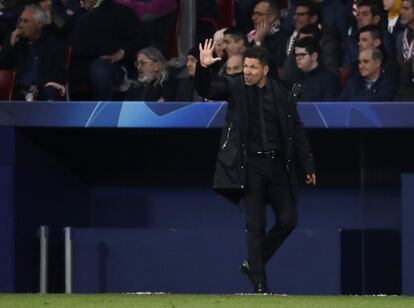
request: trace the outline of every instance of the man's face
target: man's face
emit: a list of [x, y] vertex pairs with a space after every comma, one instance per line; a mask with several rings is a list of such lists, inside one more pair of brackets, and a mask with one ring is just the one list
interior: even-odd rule
[[255, 7], [253, 11], [251, 19], [256, 30], [259, 24], [264, 22], [270, 26], [271, 25], [276, 21], [276, 17], [273, 15], [269, 14], [269, 4], [265, 2], [259, 2]]
[[402, 4], [400, 12], [400, 20], [403, 25], [414, 25], [414, 9], [411, 5], [411, 1], [406, 1], [406, 0], [402, 2]]
[[295, 57], [297, 66], [300, 70], [304, 72], [308, 72], [310, 71], [312, 67], [313, 61], [310, 54], [307, 52], [305, 48], [295, 47]]
[[242, 52], [243, 40], [235, 41], [233, 37], [231, 35], [227, 34], [225, 34], [223, 40], [223, 42], [225, 46], [228, 57], [230, 57], [236, 54], [240, 54]]
[[84, 9], [89, 11], [90, 10], [94, 7], [97, 1], [98, 0], [80, 0], [80, 4], [83, 9], [84, 7]]
[[260, 59], [252, 58], [245, 58], [244, 61], [243, 66], [244, 80], [246, 85], [249, 86], [255, 86], [262, 87], [266, 84], [268, 71], [269, 71], [269, 67], [268, 66], [264, 66], [259, 60]]
[[231, 75], [243, 72], [243, 63], [242, 56], [240, 55], [235, 55], [231, 57], [226, 61], [226, 73], [227, 75]]
[[394, 1], [396, 0], [383, 0], [383, 4], [385, 12], [386, 11], [391, 11], [394, 7]]
[[371, 47], [379, 47], [379, 46], [381, 42], [379, 39], [373, 39], [371, 33], [367, 31], [365, 32], [361, 32], [359, 35], [359, 41], [358, 46], [359, 44], [359, 49], [362, 50]]
[[136, 65], [138, 73], [138, 80], [141, 82], [149, 82], [155, 79], [160, 67], [158, 62], [154, 61], [142, 53], [139, 53], [136, 60]]
[[370, 50], [365, 50], [360, 52], [359, 57], [359, 70], [362, 77], [369, 80], [373, 80], [377, 79], [381, 70], [381, 61], [377, 59], [378, 60], [374, 60], [372, 57], [372, 51]]
[[365, 26], [370, 25], [378, 25], [379, 21], [379, 16], [374, 16], [371, 12], [371, 11], [370, 7], [366, 6], [359, 6], [357, 9], [357, 13], [356, 17], [357, 27], [359, 29]]
[[310, 16], [309, 13], [309, 8], [304, 6], [297, 6], [295, 13], [293, 17], [295, 28], [297, 31], [301, 29], [303, 26], [316, 22], [315, 18]]
[[195, 75], [196, 65], [198, 61], [197, 58], [191, 55], [187, 55], [187, 61], [186, 66], [188, 75], [194, 77]]
[[38, 38], [41, 32], [42, 26], [39, 22], [37, 22], [34, 18], [35, 11], [29, 8], [26, 8], [22, 13], [18, 21], [18, 27], [21, 31], [21, 36], [30, 40], [34, 40]]

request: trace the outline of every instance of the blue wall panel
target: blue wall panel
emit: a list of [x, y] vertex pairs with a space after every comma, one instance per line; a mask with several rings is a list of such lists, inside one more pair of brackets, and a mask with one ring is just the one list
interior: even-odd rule
[[[74, 292], [148, 292], [201, 293], [229, 293], [252, 292], [252, 288], [246, 277], [239, 272], [238, 267], [245, 255], [245, 234], [243, 229], [225, 228], [209, 228], [202, 229], [74, 229], [72, 238], [73, 242], [74, 281], [73, 288]], [[303, 294], [340, 294], [340, 231], [325, 231], [297, 229], [269, 265], [268, 270], [269, 283], [275, 293]]]

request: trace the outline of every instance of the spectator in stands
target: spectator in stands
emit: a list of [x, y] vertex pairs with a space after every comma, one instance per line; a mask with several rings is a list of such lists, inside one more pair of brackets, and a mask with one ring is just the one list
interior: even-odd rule
[[52, 33], [57, 37], [61, 37], [60, 29], [62, 28], [66, 20], [61, 16], [57, 14], [56, 13], [53, 6], [53, 1], [51, 0], [33, 0], [32, 3], [37, 5], [44, 11], [47, 16], [47, 23], [44, 27], [43, 29]]
[[251, 18], [253, 23], [254, 29], [247, 35], [249, 43], [253, 45], [265, 47], [272, 56], [274, 69], [278, 69], [282, 66], [286, 56], [286, 46], [289, 35], [287, 31], [281, 28], [280, 15], [280, 9], [275, 0], [262, 0], [257, 3], [253, 10]]
[[383, 53], [378, 48], [370, 47], [359, 52], [359, 73], [351, 77], [338, 99], [340, 101], [390, 101], [394, 99], [398, 86], [398, 82], [390, 77], [387, 73], [382, 70]]
[[25, 7], [19, 18], [16, 29], [11, 33], [9, 38], [4, 43], [0, 52], [0, 67], [4, 69], [12, 69], [17, 72], [14, 99], [24, 99], [26, 93], [31, 91], [35, 100], [62, 100], [64, 93], [64, 78], [65, 74], [64, 61], [64, 45], [50, 33], [42, 30], [47, 22], [47, 16], [39, 6], [31, 5]]
[[388, 32], [393, 34], [396, 36], [399, 32], [403, 31], [403, 27], [401, 23], [400, 24], [400, 19], [399, 15], [401, 7], [401, 0], [383, 0], [383, 3], [384, 9], [387, 13], [388, 18], [387, 21], [387, 26]]
[[169, 74], [166, 60], [160, 51], [154, 47], [147, 47], [137, 52], [137, 59], [135, 63], [138, 74], [137, 82], [132, 85], [126, 94], [125, 100], [148, 101], [156, 101], [171, 100], [171, 96], [168, 93], [168, 80]]
[[325, 67], [339, 77], [339, 69], [341, 62], [341, 54], [342, 48], [341, 41], [341, 37], [337, 29], [331, 26], [321, 26], [320, 13], [317, 5], [311, 1], [299, 1], [296, 8], [294, 17], [295, 31], [290, 38], [287, 47], [287, 52], [288, 56], [285, 60], [280, 76], [284, 80], [292, 83], [301, 79], [302, 75], [299, 69], [297, 68], [294, 53], [294, 43], [298, 35], [302, 28], [308, 25], [315, 25], [321, 29], [321, 36], [319, 43], [323, 51], [323, 63]]
[[[356, 20], [356, 24], [357, 30], [365, 26], [369, 25], [373, 25], [377, 26], [381, 28], [383, 45], [386, 52], [389, 57], [395, 57], [395, 40], [392, 34], [390, 34], [384, 25], [384, 20], [381, 19], [384, 15], [384, 12], [377, 0], [360, 0], [357, 5]], [[358, 38], [357, 33], [349, 36], [345, 42], [344, 65], [345, 66], [349, 67], [358, 60]]]
[[153, 46], [160, 50], [166, 56], [170, 41], [170, 31], [175, 25], [177, 5], [177, 0], [115, 0], [116, 3], [119, 3], [127, 6], [134, 10], [141, 21], [150, 41], [149, 45]]
[[396, 99], [402, 101], [414, 101], [414, 30], [414, 0], [403, 0], [401, 10], [401, 23], [405, 26], [405, 30], [398, 35], [396, 44], [397, 48], [397, 60], [401, 67], [400, 82], [400, 87]]
[[225, 67], [225, 74], [229, 76], [233, 75], [237, 75], [243, 72], [243, 57], [241, 54], [237, 54], [232, 56], [227, 59]]
[[225, 52], [226, 47], [223, 41], [224, 37], [224, 33], [227, 28], [223, 28], [219, 30], [217, 30], [214, 34], [213, 39], [215, 44], [214, 53], [217, 57], [219, 57], [223, 59], [226, 57], [226, 50]]
[[72, 47], [71, 82], [72, 84], [89, 82], [92, 87], [94, 100], [111, 100], [115, 89], [119, 86], [126, 76], [126, 72], [124, 66], [128, 65], [128, 59], [133, 63], [136, 52], [144, 47], [148, 46], [148, 40], [145, 32], [139, 19], [131, 9], [123, 5], [115, 3], [110, 0], [106, 0], [100, 6], [96, 6], [81, 18], [77, 22], [71, 34], [70, 42]]
[[311, 37], [306, 37], [295, 41], [295, 55], [297, 67], [303, 72], [305, 77], [301, 83], [302, 85], [299, 101], [335, 101], [339, 94], [341, 89], [339, 77], [334, 74], [323, 67], [319, 60], [321, 49], [317, 41]]
[[189, 50], [187, 54], [186, 72], [186, 76], [181, 77], [177, 78], [176, 83], [177, 83], [176, 88], [177, 89], [173, 99], [173, 101], [202, 101], [203, 99], [199, 96], [194, 87], [194, 78], [195, 74], [196, 66], [199, 61], [199, 53], [198, 46], [195, 46]]
[[[346, 38], [347, 32], [349, 25], [349, 14], [347, 14], [347, 6], [344, 0], [313, 0], [314, 3], [318, 5], [321, 12], [321, 20], [324, 25], [328, 25], [336, 28], [340, 32], [342, 42]], [[295, 13], [295, 9], [299, 0], [290, 0], [290, 9], [288, 10], [287, 15], [283, 22], [283, 28], [289, 31], [294, 31], [294, 26], [293, 17]]]
[[[377, 26], [372, 25], [368, 25], [363, 27], [358, 31], [359, 41], [358, 45], [360, 50], [365, 49], [371, 47], [375, 47], [381, 50], [383, 54], [384, 59], [382, 65], [383, 69], [394, 79], [398, 80], [400, 76], [400, 68], [398, 63], [394, 57], [390, 57], [385, 50], [382, 43], [382, 33], [381, 29]], [[356, 64], [351, 67], [355, 72], [358, 68], [358, 63], [354, 63]]]
[[211, 66], [211, 68], [216, 74], [220, 74], [223, 70], [227, 59], [226, 45], [224, 42], [224, 33], [227, 29], [228, 28], [224, 28], [219, 30], [214, 33], [213, 39], [215, 43], [214, 54], [216, 57], [220, 57], [221, 59], [222, 60], [218, 61]]
[[225, 46], [226, 50], [227, 56], [230, 57], [236, 54], [242, 54], [246, 49], [248, 45], [247, 38], [240, 28], [232, 27], [230, 27], [224, 31], [224, 35], [223, 42]]

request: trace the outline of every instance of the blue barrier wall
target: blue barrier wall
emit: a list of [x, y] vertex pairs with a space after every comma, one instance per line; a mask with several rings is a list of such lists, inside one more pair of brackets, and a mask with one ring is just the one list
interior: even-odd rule
[[15, 239], [14, 234], [15, 230], [14, 223], [14, 148], [14, 130], [11, 128], [0, 127], [0, 200], [0, 246], [0, 292], [10, 292], [14, 291], [15, 274], [14, 269], [15, 260], [14, 247]]
[[[229, 229], [229, 233], [220, 238], [222, 254], [215, 256], [225, 260], [226, 270], [236, 270], [230, 276], [242, 292], [250, 287], [237, 271], [237, 265], [244, 256], [244, 241], [237, 236], [243, 232], [243, 216], [239, 209], [215, 195], [210, 188], [220, 129], [160, 129], [96, 128], [92, 129], [64, 127], [34, 128], [29, 125], [9, 130], [9, 139], [3, 139], [16, 165], [2, 164], [1, 174], [11, 186], [6, 189], [9, 197], [1, 200], [1, 214], [6, 214], [8, 226], [0, 244], [14, 244], [16, 253], [8, 256], [13, 269], [0, 265], [0, 270], [11, 277], [2, 286], [1, 291], [33, 292], [38, 290], [38, 251], [37, 226], [50, 225], [50, 291], [63, 291], [63, 227], [116, 229], [123, 228], [141, 229], [126, 239], [131, 241], [151, 230], [168, 240], [172, 227], [188, 236], [201, 228], [208, 231], [199, 237], [205, 241], [202, 252], [209, 251], [215, 244], [207, 236], [209, 228], [214, 231]], [[276, 292], [298, 294], [374, 294], [382, 293], [397, 294], [401, 292], [400, 232], [404, 232], [401, 213], [400, 174], [414, 172], [413, 150], [403, 146], [414, 137], [411, 129], [376, 129], [370, 130], [348, 129], [310, 129], [309, 134], [318, 165], [318, 186], [314, 189], [303, 187], [299, 203], [299, 223], [297, 232], [269, 265], [271, 286]], [[114, 272], [91, 272], [91, 284], [97, 291], [126, 290], [125, 285], [111, 285], [108, 279]], [[224, 288], [210, 289], [205, 287], [214, 283], [212, 275], [198, 287], [206, 292], [237, 291]], [[316, 252], [322, 247], [332, 249], [332, 259], [317, 258]], [[309, 250], [309, 260], [300, 263], [300, 247]], [[304, 274], [303, 284], [285, 279], [280, 281], [276, 277], [297, 277]], [[98, 108], [91, 119], [99, 120], [106, 119]], [[182, 251], [192, 251], [192, 241], [186, 241]], [[236, 238], [239, 244], [236, 257], [231, 248]], [[135, 255], [146, 260], [151, 260], [151, 254]], [[361, 120], [361, 110], [349, 118]], [[330, 265], [325, 272], [317, 272], [325, 263]], [[92, 261], [84, 262], [75, 269], [79, 271]], [[87, 292], [87, 286], [79, 285], [77, 291]], [[133, 291], [142, 291], [137, 279]], [[178, 277], [171, 271], [170, 284]], [[370, 121], [371, 128], [382, 122]], [[325, 280], [328, 269], [332, 280]], [[159, 285], [159, 289], [168, 290], [167, 286]], [[189, 270], [183, 277], [192, 277]], [[93, 236], [82, 239], [93, 241]], [[157, 279], [151, 278], [152, 287]], [[310, 241], [308, 235], [316, 235]], [[2, 146], [0, 152], [5, 153]]]

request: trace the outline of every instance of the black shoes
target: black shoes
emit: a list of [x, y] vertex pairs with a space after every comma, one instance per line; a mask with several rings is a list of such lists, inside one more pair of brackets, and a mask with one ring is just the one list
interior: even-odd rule
[[254, 293], [261, 294], [272, 294], [266, 283], [262, 282], [264, 283], [259, 283], [254, 286]]
[[247, 260], [243, 260], [243, 261], [239, 268], [241, 273], [247, 276], [250, 281], [254, 286], [254, 293], [261, 294], [272, 294], [270, 290], [265, 282], [257, 283], [254, 282], [250, 266]]

